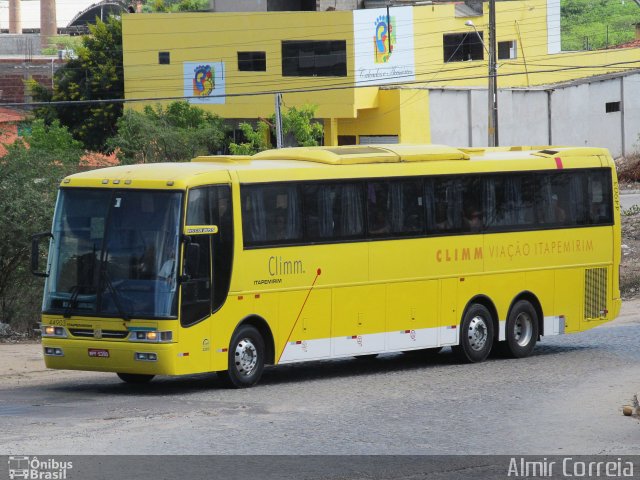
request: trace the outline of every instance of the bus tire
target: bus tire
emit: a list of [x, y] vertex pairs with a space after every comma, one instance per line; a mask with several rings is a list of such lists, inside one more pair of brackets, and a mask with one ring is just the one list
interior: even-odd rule
[[137, 374], [121, 373], [117, 373], [117, 375], [120, 379], [126, 383], [131, 384], [144, 384], [150, 382], [154, 377], [154, 375]]
[[519, 300], [512, 308], [508, 316], [505, 328], [505, 333], [506, 339], [503, 350], [506, 355], [515, 358], [523, 358], [529, 356], [532, 352], [536, 344], [538, 338], [539, 322], [538, 316], [535, 309], [531, 303], [525, 300]]
[[222, 381], [224, 385], [230, 388], [246, 388], [255, 385], [260, 379], [264, 370], [265, 358], [265, 347], [264, 340], [258, 330], [254, 327], [250, 325], [244, 325], [237, 329], [232, 338], [229, 348], [229, 361], [228, 370], [217, 372], [218, 376]]
[[453, 351], [457, 354], [460, 359], [466, 363], [473, 363], [485, 361], [490, 352], [493, 344], [494, 332], [493, 320], [490, 311], [483, 305], [475, 303], [470, 305], [465, 314], [461, 323], [459, 345], [453, 347]]

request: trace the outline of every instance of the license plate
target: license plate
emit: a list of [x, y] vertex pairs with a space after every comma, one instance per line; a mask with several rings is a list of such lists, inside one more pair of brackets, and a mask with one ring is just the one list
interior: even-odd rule
[[93, 357], [108, 358], [109, 356], [109, 351], [105, 349], [88, 349], [88, 353], [89, 357]]

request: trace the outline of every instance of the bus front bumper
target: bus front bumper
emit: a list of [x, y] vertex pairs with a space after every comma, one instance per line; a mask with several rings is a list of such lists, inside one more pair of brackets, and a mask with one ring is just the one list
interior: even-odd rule
[[94, 371], [156, 375], [175, 375], [175, 344], [169, 344], [83, 340], [56, 338], [42, 338], [42, 345], [46, 368], [59, 369]]

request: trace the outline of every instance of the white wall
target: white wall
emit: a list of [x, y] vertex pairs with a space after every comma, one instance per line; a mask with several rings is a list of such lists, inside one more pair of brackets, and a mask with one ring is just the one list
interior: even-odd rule
[[640, 152], [640, 74], [629, 76], [624, 78], [624, 114], [625, 126], [624, 130], [625, 138], [625, 148], [626, 152]]
[[560, 0], [547, 0], [547, 32], [548, 54], [555, 54], [561, 52], [561, 11]]
[[[479, 89], [457, 90], [441, 90], [431, 89], [429, 98], [430, 106], [431, 142], [459, 146], [488, 146], [487, 132], [488, 102], [487, 91]], [[504, 145], [542, 145], [548, 143], [547, 104], [547, 94], [543, 91], [522, 91], [500, 90], [498, 98], [499, 124], [499, 144]]]
[[543, 91], [531, 91], [507, 90], [500, 92], [498, 108], [499, 114], [499, 142], [503, 145], [548, 145], [548, 122], [547, 93]]
[[553, 91], [552, 97], [552, 140], [555, 145], [607, 146], [613, 155], [621, 155], [622, 148], [621, 112], [606, 113], [605, 106], [607, 102], [621, 101], [619, 78], [591, 83], [567, 87]]
[[[550, 91], [537, 89], [500, 90], [498, 99], [499, 125], [499, 145], [567, 145], [607, 147], [614, 157], [640, 150], [640, 73], [627, 76], [574, 85], [558, 86]], [[431, 143], [458, 146], [487, 146], [487, 91], [478, 89], [430, 89]], [[622, 111], [606, 113], [605, 103], [622, 101]], [[551, 139], [549, 139], [549, 94], [551, 103]], [[624, 114], [624, 132], [622, 125]], [[624, 88], [622, 93], [621, 82]]]
[[431, 133], [431, 142], [435, 144], [440, 144], [460, 146], [469, 146], [469, 117], [467, 113], [468, 98], [470, 91], [438, 90], [433, 89], [429, 93], [429, 102]]

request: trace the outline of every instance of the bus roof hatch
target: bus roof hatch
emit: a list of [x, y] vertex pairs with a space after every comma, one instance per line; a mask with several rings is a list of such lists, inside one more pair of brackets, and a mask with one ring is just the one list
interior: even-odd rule
[[367, 164], [374, 163], [391, 163], [454, 160], [466, 160], [470, 158], [468, 154], [456, 148], [440, 145], [410, 145], [387, 144], [383, 145], [372, 145], [364, 146], [360, 145], [331, 147], [299, 147], [269, 150], [258, 153], [251, 158], [257, 160], [295, 160], [337, 165]]

